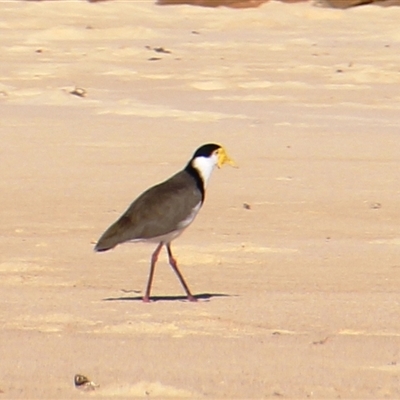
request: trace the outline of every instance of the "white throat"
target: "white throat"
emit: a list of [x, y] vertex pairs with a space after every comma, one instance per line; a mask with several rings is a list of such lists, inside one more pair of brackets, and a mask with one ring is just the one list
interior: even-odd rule
[[192, 165], [199, 173], [203, 180], [205, 189], [207, 185], [210, 177], [217, 163], [217, 155], [213, 155], [209, 157], [197, 157], [192, 161]]

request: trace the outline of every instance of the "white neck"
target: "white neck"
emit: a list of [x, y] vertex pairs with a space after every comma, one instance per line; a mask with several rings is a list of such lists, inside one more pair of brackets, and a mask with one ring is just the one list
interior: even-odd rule
[[203, 180], [204, 184], [204, 188], [206, 188], [207, 184], [217, 162], [217, 157], [218, 156], [214, 155], [210, 157], [196, 157], [192, 162], [193, 167], [196, 168]]

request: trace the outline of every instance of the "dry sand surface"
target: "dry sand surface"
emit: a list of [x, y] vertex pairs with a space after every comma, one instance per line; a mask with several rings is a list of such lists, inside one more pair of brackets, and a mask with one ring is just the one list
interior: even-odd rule
[[[298, 4], [268, 3], [254, 10], [209, 9], [186, 6], [161, 7], [145, 1], [89, 3], [73, 0], [52, 2], [1, 2], [0, 32], [1, 187], [0, 318], [0, 398], [181, 398], [400, 398], [400, 130], [400, 10], [369, 6], [343, 11]], [[206, 202], [195, 223], [173, 245], [183, 273], [199, 303], [188, 303], [163, 251], [156, 271], [152, 304], [141, 303], [153, 244], [124, 245], [104, 254], [93, 253], [93, 243], [141, 191], [181, 169], [198, 146], [207, 142], [221, 142], [241, 167], [215, 170], [208, 189]], [[76, 389], [72, 383], [75, 373], [85, 374], [100, 386], [89, 393]]]

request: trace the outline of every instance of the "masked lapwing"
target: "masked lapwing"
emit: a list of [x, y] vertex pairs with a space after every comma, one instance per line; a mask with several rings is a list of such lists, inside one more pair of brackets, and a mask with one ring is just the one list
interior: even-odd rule
[[105, 231], [95, 246], [95, 251], [106, 251], [126, 242], [149, 242], [158, 243], [156, 248], [151, 257], [150, 271], [145, 294], [143, 298], [143, 302], [149, 302], [152, 282], [156, 263], [161, 249], [165, 245], [170, 263], [186, 293], [188, 300], [193, 301], [197, 300], [191, 293], [183, 277], [178, 268], [176, 260], [172, 255], [171, 242], [179, 236], [194, 220], [204, 201], [206, 187], [215, 165], [219, 168], [226, 163], [235, 166], [233, 160], [229, 158], [224, 148], [217, 144], [206, 144], [197, 149], [185, 168], [167, 180], [150, 188], [139, 196], [129, 207], [122, 216]]

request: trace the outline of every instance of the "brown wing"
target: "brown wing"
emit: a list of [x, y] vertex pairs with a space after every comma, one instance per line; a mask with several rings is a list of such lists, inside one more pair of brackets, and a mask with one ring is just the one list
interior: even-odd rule
[[136, 199], [119, 219], [106, 230], [99, 240], [95, 247], [95, 251], [103, 251], [108, 250], [123, 242], [138, 239], [149, 239], [170, 233], [179, 229], [179, 223], [187, 218], [191, 212], [202, 200], [202, 196], [193, 177], [184, 170], [164, 182], [152, 187], [146, 191]]

